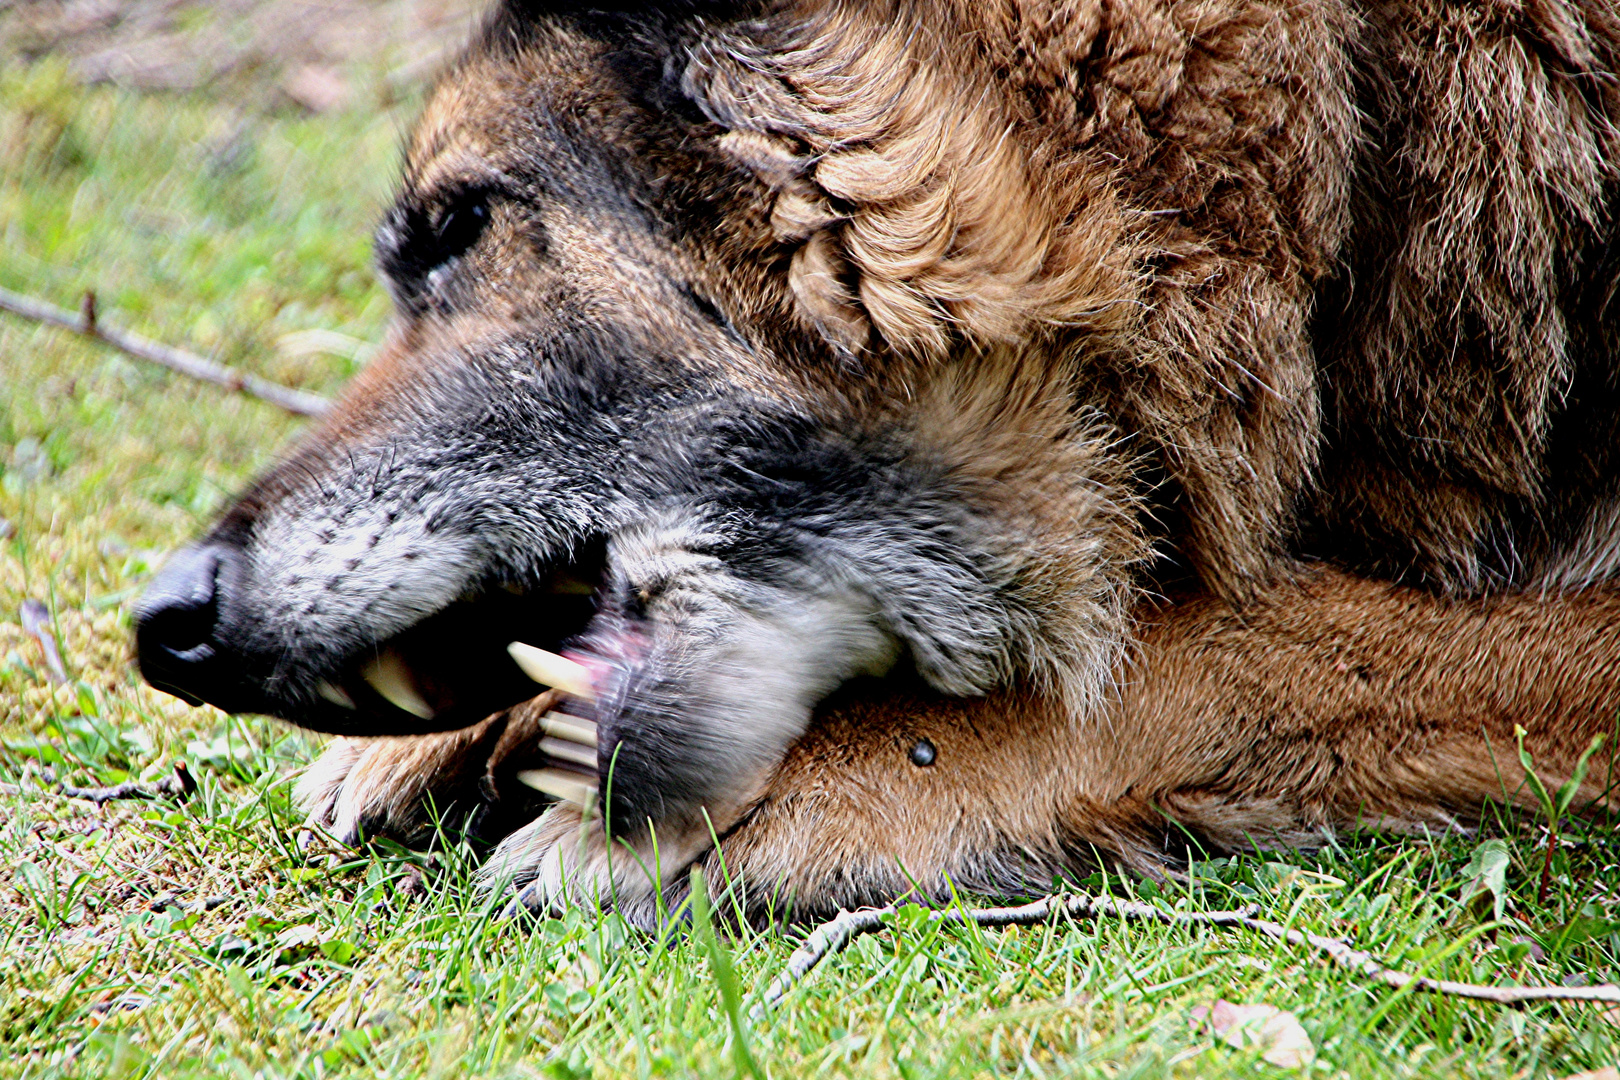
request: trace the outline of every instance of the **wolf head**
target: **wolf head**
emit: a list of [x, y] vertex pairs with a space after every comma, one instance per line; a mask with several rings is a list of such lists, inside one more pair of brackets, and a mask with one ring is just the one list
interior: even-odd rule
[[[409, 145], [399, 196], [377, 231], [377, 261], [398, 305], [389, 338], [336, 407], [197, 544], [177, 554], [148, 590], [137, 617], [140, 666], [153, 684], [182, 696], [343, 734], [400, 734], [464, 726], [538, 692], [506, 653], [513, 640], [568, 654], [592, 674], [591, 710], [624, 821], [695, 807], [775, 761], [822, 698], [853, 675], [882, 673], [899, 659], [940, 690], [971, 695], [1020, 677], [1047, 680], [1081, 707], [1101, 691], [1124, 637], [1132, 567], [1144, 557], [1130, 446], [1085, 396], [1083, 340], [1106, 329], [1107, 244], [1087, 266], [1053, 234], [1036, 163], [993, 138], [961, 88], [940, 71], [934, 134], [918, 136], [921, 103], [890, 100], [897, 130], [868, 132], [867, 155], [809, 183], [837, 136], [773, 64], [799, 63], [830, 26], [693, 8], [673, 14], [558, 14], [501, 10], [434, 93]], [[902, 166], [923, 172], [926, 206], [862, 215], [859, 188]], [[970, 135], [991, 149], [970, 161]]]

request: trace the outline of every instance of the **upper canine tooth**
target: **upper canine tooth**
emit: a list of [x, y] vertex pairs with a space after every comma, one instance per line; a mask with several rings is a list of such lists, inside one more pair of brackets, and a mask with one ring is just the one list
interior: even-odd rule
[[382, 697], [401, 709], [424, 720], [433, 718], [435, 711], [421, 695], [408, 665], [396, 650], [388, 648], [362, 668], [360, 674]]
[[541, 718], [541, 725], [546, 734], [594, 749], [598, 747], [597, 725], [592, 721], [556, 711], [551, 711]]
[[352, 697], [339, 686], [324, 678], [319, 680], [316, 685], [317, 692], [321, 697], [338, 706], [354, 711], [357, 707]]
[[528, 677], [543, 685], [553, 687], [578, 698], [590, 701], [596, 699], [588, 670], [582, 665], [561, 656], [521, 642], [512, 642], [508, 647], [508, 653]]
[[574, 776], [555, 769], [537, 769], [517, 772], [517, 779], [526, 785], [561, 800], [587, 807], [595, 799], [596, 790], [593, 786], [578, 779]]

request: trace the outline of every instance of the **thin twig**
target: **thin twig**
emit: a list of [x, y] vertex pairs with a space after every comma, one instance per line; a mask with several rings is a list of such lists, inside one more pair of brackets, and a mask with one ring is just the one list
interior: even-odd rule
[[182, 902], [176, 892], [165, 891], [147, 901], [147, 909], [154, 912], [161, 912], [171, 909], [177, 909], [183, 912], [209, 912], [232, 903], [233, 897], [226, 895], [213, 896], [200, 901]]
[[131, 356], [163, 366], [184, 375], [258, 398], [297, 415], [321, 416], [330, 408], [330, 400], [320, 395], [288, 387], [227, 366], [186, 351], [127, 332], [108, 327], [99, 320], [94, 291], [85, 292], [79, 313], [0, 288], [0, 309], [34, 321], [69, 330], [105, 343]]
[[[1587, 1001], [1620, 1003], [1620, 986], [1610, 984], [1582, 987], [1497, 987], [1421, 977], [1390, 969], [1345, 941], [1293, 929], [1255, 917], [1253, 908], [1243, 910], [1172, 912], [1144, 903], [1084, 894], [1050, 896], [1025, 906], [978, 909], [947, 909], [927, 912], [927, 921], [955, 926], [968, 922], [987, 927], [1039, 924], [1061, 916], [1076, 920], [1108, 917], [1173, 925], [1203, 925], [1249, 929], [1276, 939], [1314, 948], [1339, 965], [1387, 985], [1506, 1004], [1521, 1004], [1538, 1001]], [[789, 959], [786, 967], [766, 988], [762, 1006], [754, 1010], [756, 1018], [783, 998], [791, 987], [827, 958], [843, 950], [855, 938], [882, 930], [897, 908], [887, 907], [844, 912], [815, 929]]]
[[17, 796], [32, 792], [59, 795], [66, 798], [86, 800], [102, 805], [114, 800], [173, 798], [180, 801], [188, 799], [197, 789], [197, 785], [184, 762], [178, 760], [174, 765], [172, 774], [153, 783], [130, 781], [107, 787], [79, 787], [55, 782], [53, 775], [48, 769], [42, 778], [53, 786], [49, 788], [32, 788], [20, 785], [0, 784], [0, 795]]

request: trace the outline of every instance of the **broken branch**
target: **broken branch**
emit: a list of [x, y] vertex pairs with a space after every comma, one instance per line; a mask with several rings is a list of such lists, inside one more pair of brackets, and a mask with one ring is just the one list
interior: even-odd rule
[[184, 762], [176, 761], [174, 765], [172, 774], [151, 784], [130, 781], [107, 787], [81, 788], [63, 784], [57, 789], [63, 797], [88, 800], [102, 806], [109, 801], [129, 799], [153, 799], [163, 797], [170, 797], [183, 801], [188, 798], [196, 791], [197, 785]]
[[320, 395], [291, 388], [227, 366], [186, 351], [130, 333], [106, 327], [99, 319], [94, 291], [86, 291], [78, 313], [0, 288], [0, 309], [34, 321], [72, 331], [105, 343], [133, 357], [160, 365], [181, 374], [258, 398], [294, 414], [314, 417], [322, 415], [330, 408], [330, 400]]
[[[1110, 897], [1081, 894], [1049, 897], [1019, 907], [931, 910], [927, 921], [957, 926], [968, 922], [987, 927], [1040, 924], [1061, 916], [1073, 920], [1110, 918], [1175, 925], [1204, 925], [1252, 930], [1272, 938], [1316, 949], [1336, 964], [1397, 989], [1407, 988], [1504, 1004], [1523, 1004], [1538, 1001], [1584, 1001], [1620, 1003], [1620, 986], [1609, 984], [1581, 987], [1500, 987], [1433, 979], [1392, 970], [1345, 941], [1292, 929], [1254, 916], [1254, 909], [1201, 912], [1171, 912], [1137, 901], [1121, 901]], [[791, 987], [827, 958], [837, 954], [858, 937], [880, 931], [898, 908], [892, 906], [844, 912], [815, 929], [790, 958], [785, 969], [769, 984], [756, 1014], [781, 1000]]]

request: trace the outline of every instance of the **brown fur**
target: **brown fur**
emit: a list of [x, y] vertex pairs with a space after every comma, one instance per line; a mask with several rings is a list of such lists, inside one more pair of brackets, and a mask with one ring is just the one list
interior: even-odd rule
[[1620, 84], [1613, 75], [1620, 22], [1604, 5], [1272, 4], [1251, 0], [941, 3], [810, 6], [782, 41], [713, 45], [688, 74], [729, 134], [720, 145], [775, 192], [771, 221], [781, 243], [798, 246], [791, 282], [807, 317], [847, 347], [941, 356], [965, 340], [1085, 354], [1110, 414], [1147, 437], [1181, 493], [1184, 550], [1213, 586], [1232, 596], [1276, 573], [1302, 507], [1319, 514], [1335, 552], [1369, 569], [1465, 590], [1533, 578], [1550, 547], [1579, 530], [1608, 451], [1559, 446], [1554, 423], [1585, 408], [1613, 442], [1613, 410], [1595, 402], [1612, 384], [1612, 229]]
[[[866, 313], [884, 344], [903, 353], [942, 355], [962, 342], [1009, 343], [1047, 355], [1078, 351], [1111, 399], [1107, 410], [1150, 437], [1188, 499], [1188, 551], [1219, 588], [1236, 591], [1272, 575], [1294, 500], [1315, 462], [1319, 425], [1307, 328], [1311, 284], [1328, 271], [1348, 226], [1348, 173], [1358, 128], [1343, 40], [1351, 17], [1334, 5], [1138, 3], [1054, 11], [1042, 3], [940, 6], [902, 17], [888, 5], [841, 6], [810, 17], [789, 47], [750, 61], [793, 90], [778, 105], [738, 73], [707, 96], [722, 123], [803, 140], [800, 174], [781, 188], [773, 224], [811, 188], [849, 210], [826, 220], [794, 262], [831, 268], [820, 281], [858, 280], [844, 306]], [[813, 312], [833, 309], [839, 300], [826, 295], [804, 305]], [[773, 158], [767, 184], [790, 171]]]

